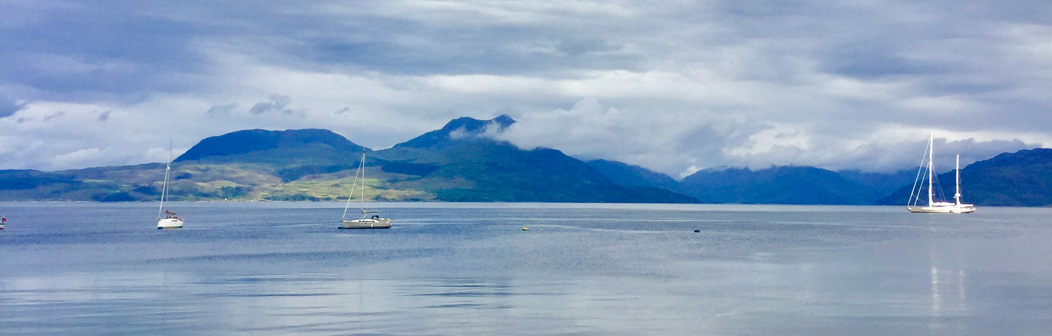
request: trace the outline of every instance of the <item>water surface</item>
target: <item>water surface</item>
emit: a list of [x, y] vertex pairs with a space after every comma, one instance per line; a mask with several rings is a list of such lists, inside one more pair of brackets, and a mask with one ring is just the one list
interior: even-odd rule
[[1052, 208], [983, 208], [971, 215], [908, 214], [902, 207], [846, 207], [681, 205], [388, 203], [376, 204], [395, 222], [390, 230], [337, 230], [342, 203], [175, 203], [170, 207], [188, 220], [183, 230], [155, 230], [156, 203], [0, 203], [0, 213], [10, 221], [0, 235], [0, 334], [264, 334], [313, 335], [340, 334], [441, 335], [484, 334], [535, 335], [992, 335], [1036, 335], [1052, 331]]

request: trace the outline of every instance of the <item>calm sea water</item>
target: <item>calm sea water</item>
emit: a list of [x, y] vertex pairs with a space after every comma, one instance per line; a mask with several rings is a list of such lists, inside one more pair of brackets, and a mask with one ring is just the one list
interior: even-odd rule
[[45, 334], [213, 334], [570, 335], [1048, 335], [1052, 328], [1052, 208], [983, 208], [971, 215], [911, 215], [901, 207], [836, 207], [661, 205], [377, 203], [394, 222], [392, 230], [337, 230], [343, 203], [175, 203], [170, 206], [188, 220], [182, 230], [155, 230], [156, 204], [36, 203], [0, 203], [0, 213], [10, 221], [0, 235], [0, 335]]

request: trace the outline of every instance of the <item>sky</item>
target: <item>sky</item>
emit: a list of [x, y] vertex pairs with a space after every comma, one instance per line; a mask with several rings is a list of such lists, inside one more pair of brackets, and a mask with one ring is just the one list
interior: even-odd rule
[[497, 136], [523, 148], [550, 147], [582, 159], [610, 159], [638, 165], [679, 178], [702, 169], [796, 165], [887, 172], [918, 166], [931, 133], [935, 133], [936, 166], [950, 167], [955, 154], [966, 164], [1005, 152], [1052, 145], [1052, 4], [1046, 0], [988, 1], [955, 0], [865, 1], [422, 1], [104, 1], [0, 0], [0, 169], [56, 170], [166, 161], [170, 139], [177, 156], [204, 138], [244, 129], [326, 128], [370, 149], [385, 149], [464, 116], [486, 120], [506, 113], [518, 122]]

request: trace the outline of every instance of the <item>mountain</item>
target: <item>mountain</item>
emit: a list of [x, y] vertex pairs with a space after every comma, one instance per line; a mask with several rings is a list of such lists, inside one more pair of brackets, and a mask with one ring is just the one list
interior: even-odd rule
[[[174, 161], [171, 174], [170, 193], [173, 200], [330, 200], [345, 199], [363, 150], [367, 152], [368, 197], [375, 200], [415, 201], [602, 202], [652, 202], [673, 203], [696, 202], [693, 197], [658, 188], [620, 186], [585, 164], [556, 150], [544, 148], [525, 150], [493, 137], [515, 122], [510, 117], [501, 116], [490, 120], [463, 118], [453, 120], [440, 129], [425, 134], [386, 150], [372, 151], [330, 131], [317, 129], [276, 131], [258, 130], [239, 131], [204, 139]], [[158, 198], [164, 171], [164, 164], [155, 163], [135, 166], [102, 167], [53, 172], [25, 171], [0, 171], [0, 200], [51, 200], [152, 201]]]
[[681, 182], [683, 191], [703, 202], [716, 203], [779, 204], [868, 204], [881, 196], [873, 189], [852, 181], [833, 171], [812, 167], [780, 166], [757, 171], [744, 168], [717, 169], [700, 171], [687, 177]]
[[[331, 131], [318, 129], [274, 131], [247, 130], [206, 138], [177, 158], [172, 167], [170, 187], [172, 200], [345, 200], [362, 152], [367, 152], [368, 199], [394, 201], [623, 202], [790, 204], [905, 204], [916, 173], [907, 171], [887, 174], [846, 171], [837, 172], [811, 167], [774, 167], [756, 171], [738, 168], [702, 170], [678, 182], [665, 175], [616, 161], [596, 160], [584, 162], [549, 148], [522, 149], [500, 139], [500, 133], [515, 122], [511, 117], [503, 116], [488, 120], [456, 118], [442, 127], [385, 150], [371, 151]], [[30, 170], [0, 170], [0, 200], [155, 201], [159, 196], [165, 168], [162, 162], [128, 166], [100, 167], [50, 172]], [[1052, 174], [1052, 149], [1033, 149], [999, 155], [991, 159], [977, 162], [962, 169], [965, 201], [979, 205], [1052, 206], [1052, 191], [1048, 177]], [[953, 192], [953, 172], [938, 175], [943, 186]]]
[[499, 133], [515, 122], [513, 119], [506, 115], [502, 115], [490, 120], [478, 120], [473, 118], [465, 117], [452, 120], [439, 130], [432, 131], [400, 144], [395, 145], [393, 148], [432, 148], [445, 146], [460, 143], [465, 141], [482, 140], [493, 140], [485, 136], [487, 132]]
[[879, 197], [883, 197], [889, 195], [903, 186], [914, 182], [917, 175], [917, 169], [903, 170], [890, 173], [864, 172], [856, 170], [848, 170], [838, 171], [837, 173], [849, 180], [866, 187], [872, 188]]
[[[377, 152], [377, 156], [389, 162], [385, 166], [384, 171], [417, 176], [393, 184], [405, 188], [426, 190], [435, 194], [438, 199], [449, 201], [520, 201], [543, 202], [632, 202], [692, 203], [697, 201], [691, 197], [662, 189], [618, 185], [581, 161], [568, 156], [558, 150], [543, 148], [523, 150], [505, 141], [496, 140], [490, 136], [502, 131], [515, 121], [505, 115], [489, 120], [478, 120], [470, 118], [460, 118], [450, 122], [440, 129], [397, 145], [390, 149]], [[403, 167], [423, 172], [419, 174], [406, 173]]]
[[[965, 202], [979, 205], [1002, 206], [1052, 206], [1052, 179], [1047, 178], [1052, 175], [1052, 149], [1039, 148], [1019, 151], [1012, 153], [1004, 153], [990, 159], [976, 162], [961, 169], [962, 191]], [[912, 185], [906, 185], [887, 197], [880, 200], [879, 204], [896, 205], [903, 205], [907, 203]], [[955, 183], [955, 172], [951, 171], [938, 175], [938, 181], [951, 201]]]
[[70, 189], [82, 187], [85, 183], [67, 174], [45, 172], [34, 170], [0, 170], [0, 201], [14, 201], [28, 199], [37, 199], [38, 195], [45, 197], [49, 195], [61, 194]]
[[348, 156], [358, 155], [366, 149], [329, 130], [311, 129], [276, 131], [254, 129], [234, 132], [204, 139], [174, 160], [176, 162], [194, 161], [205, 162], [252, 162], [274, 164], [302, 163], [306, 161], [319, 162], [345, 162]]
[[275, 131], [255, 129], [234, 132], [204, 139], [174, 160], [175, 163], [249, 164], [257, 164], [272, 168], [272, 172], [286, 182], [293, 181], [307, 175], [336, 172], [357, 167], [357, 159], [367, 148], [360, 146], [333, 132], [321, 129], [310, 129]]
[[619, 185], [625, 186], [644, 187], [656, 188], [670, 190], [677, 190], [681, 187], [679, 182], [667, 175], [649, 170], [639, 166], [626, 164], [621, 162], [607, 160], [597, 159], [586, 162], [590, 167]]

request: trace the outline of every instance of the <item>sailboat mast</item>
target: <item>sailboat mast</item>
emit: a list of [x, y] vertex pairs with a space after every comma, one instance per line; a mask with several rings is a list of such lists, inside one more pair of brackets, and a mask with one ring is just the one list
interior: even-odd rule
[[[353, 189], [357, 184], [359, 173], [363, 174], [362, 175], [363, 183], [362, 189], [364, 190], [364, 156], [365, 154], [363, 150], [363, 158], [356, 172], [355, 178], [353, 180], [351, 189], [349, 193], [347, 203], [346, 201], [345, 207], [341, 220], [346, 220], [346, 214], [349, 208], [350, 203], [353, 198], [354, 191]], [[363, 198], [364, 196], [364, 191], [363, 192]]]
[[929, 206], [932, 206], [933, 202], [933, 179], [934, 175], [933, 158], [933, 146], [934, 134], [931, 134], [929, 144], [929, 160], [928, 165], [929, 175], [928, 179], [929, 181], [929, 185], [928, 202]]
[[158, 216], [158, 220], [162, 219], [163, 204], [166, 197], [167, 191], [167, 184], [169, 176], [172, 150], [172, 142], [170, 139], [170, 143], [168, 157], [166, 163], [166, 167], [164, 179], [162, 189], [162, 193], [159, 207]]
[[365, 208], [364, 210], [365, 190], [364, 192], [366, 182], [365, 175], [365, 151], [363, 150], [362, 158], [361, 160], [362, 180], [362, 182], [363, 180], [361, 194], [362, 192], [361, 203], [361, 210], [364, 215]]
[[959, 154], [956, 157], [956, 163], [955, 167], [956, 175], [956, 179], [955, 183], [956, 187], [955, 196], [954, 196], [956, 204], [959, 206], [961, 203], [960, 199], [962, 195], [961, 194], [960, 183], [961, 185], [960, 177], [959, 158]]

